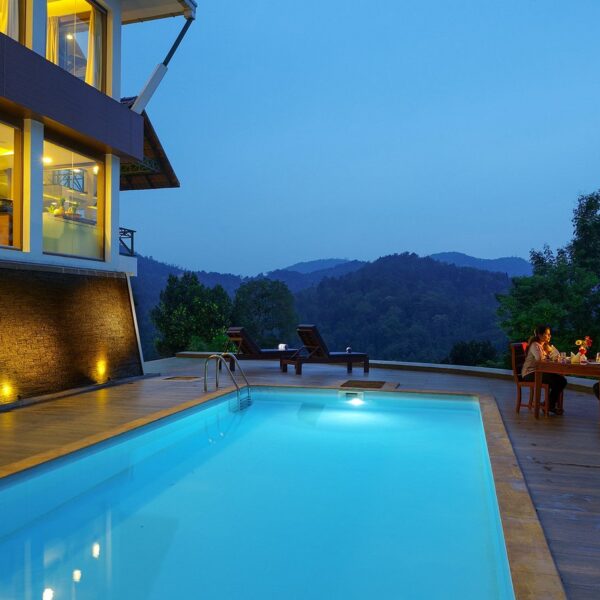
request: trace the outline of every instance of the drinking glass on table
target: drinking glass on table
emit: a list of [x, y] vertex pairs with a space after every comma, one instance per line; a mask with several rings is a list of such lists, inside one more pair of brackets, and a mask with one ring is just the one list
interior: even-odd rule
[[600, 352], [597, 352], [595, 361], [596, 363], [600, 363]]
[[565, 362], [566, 364], [566, 352], [560, 352], [559, 358], [560, 356], [560, 362], [564, 364]]

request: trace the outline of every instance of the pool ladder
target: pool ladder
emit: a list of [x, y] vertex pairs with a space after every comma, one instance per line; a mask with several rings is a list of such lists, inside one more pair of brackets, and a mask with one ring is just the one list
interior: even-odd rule
[[[219, 389], [219, 374], [222, 365], [224, 365], [232, 380], [236, 388], [236, 395], [237, 403], [232, 405], [230, 400], [229, 407], [232, 412], [238, 412], [248, 407], [252, 404], [250, 388], [250, 384], [235, 355], [228, 353], [212, 354], [205, 360], [204, 371], [204, 391], [208, 392], [208, 366], [211, 360], [215, 360], [215, 389]], [[242, 398], [242, 391], [229, 366], [227, 359], [233, 360], [234, 364], [237, 366], [237, 370], [241, 375], [245, 383], [246, 396]]]

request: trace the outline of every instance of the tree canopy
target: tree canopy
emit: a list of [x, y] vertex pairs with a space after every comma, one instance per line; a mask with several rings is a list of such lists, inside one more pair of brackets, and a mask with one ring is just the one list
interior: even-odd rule
[[595, 193], [580, 196], [573, 214], [573, 240], [564, 248], [558, 248], [555, 253], [546, 245], [541, 251], [532, 250], [530, 256], [533, 269], [533, 276], [515, 278], [508, 294], [499, 296], [501, 325], [511, 340], [517, 341], [529, 339], [536, 325], [546, 323], [552, 327], [553, 343], [563, 351], [575, 351], [574, 340], [588, 335], [600, 342], [600, 193]]
[[232, 322], [238, 326], [243, 326], [259, 345], [266, 347], [274, 347], [279, 343], [291, 343], [297, 322], [297, 318], [294, 306], [294, 298], [287, 286], [280, 281], [265, 279], [256, 279], [243, 284], [237, 289], [233, 305], [232, 316]]
[[162, 356], [168, 356], [183, 350], [193, 349], [191, 344], [209, 345], [212, 340], [220, 335], [229, 322], [231, 313], [231, 301], [223, 288], [218, 285], [213, 288], [206, 287], [200, 283], [196, 274], [185, 272], [181, 276], [169, 275], [166, 287], [161, 291], [159, 303], [151, 312], [151, 318], [161, 335], [156, 341], [156, 347]]

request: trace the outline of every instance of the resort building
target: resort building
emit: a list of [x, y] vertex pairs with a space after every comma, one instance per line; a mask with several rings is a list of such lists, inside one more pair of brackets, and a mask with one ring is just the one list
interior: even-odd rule
[[[120, 190], [175, 187], [179, 184], [144, 109], [180, 39], [195, 16], [195, 0], [0, 0], [0, 404], [15, 404], [26, 398], [142, 373], [142, 362], [128, 277], [136, 274], [133, 230], [122, 227], [119, 218]], [[184, 18], [182, 31], [165, 63], [160, 65], [139, 98], [121, 99], [121, 28], [128, 23], [178, 16]]]

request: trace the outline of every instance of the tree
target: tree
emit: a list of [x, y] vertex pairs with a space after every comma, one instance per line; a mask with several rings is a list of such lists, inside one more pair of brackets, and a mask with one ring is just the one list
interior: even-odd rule
[[565, 248], [558, 249], [555, 255], [547, 245], [540, 251], [532, 250], [530, 255], [533, 268], [533, 276], [514, 278], [512, 287], [507, 295], [499, 296], [501, 325], [511, 340], [524, 340], [530, 337], [536, 325], [546, 323], [552, 327], [554, 344], [560, 348], [574, 348], [574, 340], [589, 334], [593, 339], [599, 339], [600, 329], [600, 256], [595, 253], [600, 252], [600, 194], [596, 193], [579, 197], [573, 219], [574, 233], [572, 242]]
[[258, 344], [267, 347], [274, 347], [281, 342], [286, 342], [292, 339], [297, 318], [294, 306], [294, 299], [289, 289], [283, 282], [265, 279], [257, 279], [243, 284], [237, 289], [233, 305], [232, 322], [239, 326], [245, 327], [250, 335], [255, 338]]
[[567, 249], [572, 262], [579, 267], [593, 273], [600, 278], [600, 191], [578, 197], [578, 205], [574, 210], [572, 222], [574, 231], [572, 240]]
[[157, 350], [164, 356], [172, 355], [179, 351], [189, 349], [193, 339], [209, 342], [222, 331], [229, 321], [231, 312], [231, 301], [222, 287], [208, 288], [200, 283], [196, 274], [187, 272], [180, 276], [169, 275], [166, 287], [160, 294], [159, 304], [151, 311], [151, 318], [162, 336], [155, 341]]

